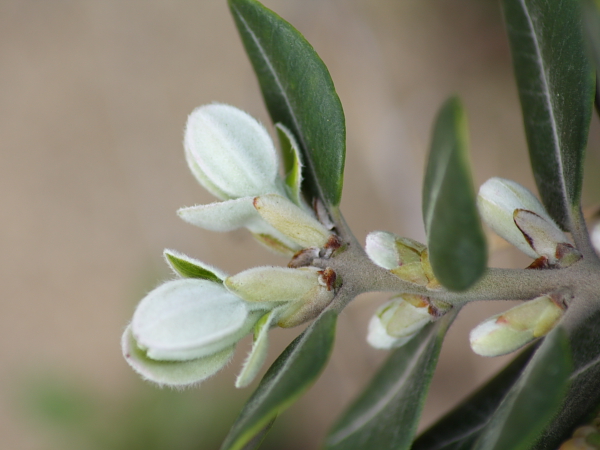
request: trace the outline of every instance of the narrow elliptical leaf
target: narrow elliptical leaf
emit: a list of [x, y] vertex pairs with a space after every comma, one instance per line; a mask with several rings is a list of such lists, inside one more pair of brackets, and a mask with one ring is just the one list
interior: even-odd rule
[[423, 216], [428, 239], [430, 261], [435, 275], [442, 285], [451, 290], [460, 291], [466, 289], [478, 280], [485, 270], [487, 259], [487, 247], [475, 201], [475, 197], [468, 158], [468, 143], [466, 119], [462, 106], [457, 98], [451, 98], [442, 107], [435, 122], [423, 190]]
[[341, 199], [345, 153], [345, 121], [341, 104], [326, 66], [306, 39], [290, 24], [255, 0], [228, 0], [231, 10], [245, 47], [258, 78], [267, 107], [274, 123], [281, 123], [291, 131], [299, 141], [306, 166], [307, 193], [312, 197], [320, 197], [329, 207], [337, 207]]
[[256, 435], [271, 423], [277, 415], [292, 404], [317, 378], [326, 364], [333, 346], [337, 314], [333, 311], [327, 311], [318, 318], [297, 338], [293, 341], [271, 366], [261, 381], [258, 387], [245, 405], [222, 445], [221, 450], [238, 450], [250, 448], [246, 445], [254, 440]]
[[451, 312], [435, 323], [429, 325], [404, 346], [394, 351], [363, 393], [354, 402], [332, 429], [326, 441], [326, 450], [359, 450], [366, 449], [389, 450], [409, 449], [416, 429], [445, 334], [458, 311]]
[[[561, 442], [568, 438], [576, 427], [591, 419], [596, 414], [600, 400], [600, 328], [598, 324], [600, 320], [600, 312], [598, 298], [581, 298], [578, 302], [580, 315], [578, 320], [571, 321], [566, 328], [569, 335], [573, 360], [573, 371], [569, 378], [570, 386], [564, 401], [558, 413], [546, 428], [534, 448], [540, 450], [559, 447]], [[595, 305], [596, 311], [589, 311], [589, 305]]]
[[529, 450], [558, 411], [562, 404], [569, 384], [573, 365], [569, 340], [563, 328], [558, 327], [546, 337], [516, 383], [512, 387], [481, 433], [472, 450]]
[[419, 436], [413, 444], [412, 450], [464, 450], [471, 449], [481, 430], [488, 422], [507, 392], [515, 382], [530, 359], [535, 348], [531, 346], [520, 354], [506, 367], [497, 375]]
[[595, 77], [587, 56], [582, 30], [580, 0], [503, 0], [504, 14], [512, 51], [513, 62], [521, 104], [531, 163], [538, 189], [545, 207], [556, 222], [565, 230], [572, 230], [572, 217], [579, 211], [582, 182], [584, 154], [594, 98]]

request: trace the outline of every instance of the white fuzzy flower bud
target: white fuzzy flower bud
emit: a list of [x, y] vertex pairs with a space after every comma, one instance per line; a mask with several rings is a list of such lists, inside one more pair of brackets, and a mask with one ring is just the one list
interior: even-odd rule
[[283, 309], [278, 318], [277, 324], [282, 327], [292, 327], [298, 325], [314, 318], [332, 301], [335, 295], [334, 289], [335, 273], [330, 269], [321, 270], [313, 267], [292, 268], [274, 267], [257, 267], [242, 272], [230, 277], [225, 280], [225, 286], [231, 291], [248, 302], [259, 303], [265, 302], [278, 304], [289, 303], [287, 307]]
[[532, 341], [543, 336], [552, 330], [564, 313], [564, 308], [552, 299], [549, 294], [523, 303], [501, 314], [496, 315], [483, 322], [470, 332], [470, 343], [474, 352], [483, 356], [500, 356], [517, 350]]
[[222, 200], [272, 193], [284, 194], [283, 186], [278, 174], [278, 160], [276, 150], [268, 133], [262, 125], [248, 114], [232, 106], [216, 103], [197, 107], [188, 118], [184, 140], [184, 144], [187, 162], [193, 174], [204, 187]]
[[402, 346], [415, 336], [423, 327], [432, 321], [432, 317], [429, 312], [429, 303], [425, 298], [408, 294], [399, 296], [379, 307], [369, 323], [369, 329], [367, 339], [368, 343], [375, 348], [384, 349], [388, 349]]
[[182, 279], [167, 282], [150, 292], [139, 304], [134, 314], [131, 325], [132, 334], [140, 348], [144, 350], [149, 358], [157, 360], [187, 360], [209, 355], [230, 347], [250, 331], [257, 319], [245, 302], [225, 289], [221, 283], [198, 279]]
[[514, 181], [495, 177], [488, 180], [480, 187], [477, 199], [477, 205], [481, 216], [484, 221], [493, 231], [532, 258], [538, 258], [538, 254], [529, 244], [514, 222], [514, 211], [518, 209], [529, 210], [550, 223], [554, 224], [542, 205], [536, 197], [527, 189]]

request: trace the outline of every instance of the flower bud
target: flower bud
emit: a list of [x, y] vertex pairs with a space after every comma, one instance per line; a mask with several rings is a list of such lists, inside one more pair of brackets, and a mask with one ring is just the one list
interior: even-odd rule
[[370, 321], [367, 339], [368, 343], [375, 348], [386, 349], [402, 346], [415, 336], [425, 325], [432, 321], [432, 317], [429, 312], [429, 303], [425, 297], [408, 294], [404, 294], [395, 298], [378, 308], [375, 314]]
[[249, 332], [264, 312], [247, 304], [243, 300], [226, 290], [222, 283], [196, 278], [189, 278], [167, 282], [150, 292], [139, 304], [134, 314], [132, 322], [125, 332], [122, 341], [123, 354], [134, 370], [150, 381], [173, 386], [183, 386], [199, 382], [221, 369], [231, 358], [236, 343]]
[[240, 298], [226, 290], [222, 284], [200, 279], [181, 279], [165, 283], [152, 291], [140, 302], [134, 314], [131, 325], [132, 335], [141, 349], [145, 350], [148, 357], [155, 360], [187, 360], [209, 355], [230, 347], [250, 331], [258, 319], [247, 304]]
[[286, 198], [276, 194], [267, 194], [255, 198], [253, 203], [260, 216], [270, 225], [280, 233], [299, 245], [303, 248], [314, 247], [323, 247], [327, 242], [332, 233], [307, 212], [291, 202]]
[[278, 175], [278, 160], [276, 150], [268, 133], [262, 125], [248, 114], [234, 107], [224, 104], [214, 103], [196, 108], [188, 118], [184, 140], [186, 158], [191, 171], [200, 183], [213, 194], [223, 200], [249, 196], [255, 196], [267, 193], [284, 193], [282, 182]]
[[521, 304], [501, 314], [493, 316], [480, 324], [470, 332], [470, 343], [474, 352], [483, 356], [498, 356], [512, 352], [534, 340], [545, 335], [552, 330], [564, 313], [564, 307], [552, 299], [550, 295], [545, 295]]
[[427, 276], [423, 265], [422, 254], [426, 250], [426, 246], [418, 242], [408, 238], [398, 236], [388, 232], [376, 231], [369, 233], [366, 239], [366, 252], [370, 259], [376, 264], [389, 270], [400, 278], [423, 286], [427, 285], [430, 281]]
[[488, 180], [480, 187], [477, 199], [477, 205], [482, 219], [493, 231], [532, 258], [538, 258], [538, 254], [532, 248], [514, 222], [514, 210], [521, 209], [531, 211], [550, 223], [554, 224], [542, 205], [539, 201], [528, 189], [513, 181], [495, 177]]
[[286, 303], [290, 304], [281, 312], [277, 322], [280, 327], [292, 327], [310, 320], [318, 315], [333, 299], [335, 295], [333, 287], [335, 280], [335, 273], [330, 269], [323, 270], [313, 267], [292, 268], [274, 267], [256, 267], [227, 278], [224, 283], [228, 289], [248, 302], [259, 303]]

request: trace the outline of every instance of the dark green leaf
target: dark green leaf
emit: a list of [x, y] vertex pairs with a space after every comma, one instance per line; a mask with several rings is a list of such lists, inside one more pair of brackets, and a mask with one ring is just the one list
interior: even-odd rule
[[176, 273], [185, 278], [198, 278], [221, 283], [223, 282], [222, 278], [215, 274], [212, 267], [206, 265], [199, 261], [179, 253], [165, 250], [164, 255], [168, 263]]
[[520, 354], [505, 368], [476, 392], [447, 414], [417, 438], [413, 445], [412, 450], [454, 450], [471, 449], [481, 430], [488, 421], [512, 385], [517, 380], [523, 369], [530, 359], [535, 347], [531, 346]]
[[566, 333], [562, 327], [557, 327], [544, 340], [517, 382], [513, 386], [487, 424], [482, 430], [473, 449], [478, 450], [529, 450], [562, 405], [568, 385], [573, 365], [569, 340]]
[[287, 22], [255, 0], [229, 0], [230, 7], [247, 52], [257, 75], [268, 110], [274, 123], [281, 123], [291, 130], [297, 138], [304, 156], [308, 194], [313, 197], [321, 197], [327, 205], [338, 207], [341, 197], [345, 156], [345, 124], [343, 110], [327, 68], [312, 47], [298, 31]]
[[468, 140], [465, 114], [459, 100], [452, 97], [442, 106], [435, 123], [423, 190], [423, 216], [428, 238], [429, 256], [434, 274], [443, 285], [449, 289], [458, 291], [466, 289], [478, 280], [486, 268], [487, 256], [487, 247], [475, 201], [475, 197], [468, 158]]
[[[573, 357], [574, 370], [570, 377], [571, 383], [564, 402], [559, 412], [545, 431], [534, 448], [538, 450], [558, 448], [561, 442], [569, 437], [575, 428], [583, 424], [591, 415], [596, 413], [600, 404], [600, 326], [600, 309], [590, 313], [589, 308], [591, 304], [598, 304], [596, 299], [581, 298], [578, 305], [579, 311], [572, 311], [580, 314], [572, 314], [568, 323], [567, 331], [569, 335]], [[574, 310], [575, 304], [569, 308]], [[575, 319], [579, 316], [580, 320]]]
[[582, 32], [579, 0], [503, 0], [504, 10], [521, 104], [531, 163], [541, 198], [551, 216], [565, 229], [570, 230], [573, 211], [579, 208], [583, 173], [583, 159], [587, 138], [593, 102], [595, 78], [587, 57]]
[[326, 311], [307, 328], [304, 333], [294, 340], [278, 358], [269, 369], [261, 381], [258, 387], [245, 405], [221, 447], [222, 450], [241, 450], [250, 442], [282, 411], [291, 405], [318, 377], [327, 362], [333, 345], [337, 315], [334, 311]]
[[394, 351], [363, 393], [354, 402], [332, 429], [327, 439], [326, 446], [327, 450], [360, 450], [364, 449], [391, 450], [409, 449], [411, 444], [434, 370], [445, 333], [459, 310], [455, 310], [449, 313], [437, 322], [429, 325], [404, 346]]

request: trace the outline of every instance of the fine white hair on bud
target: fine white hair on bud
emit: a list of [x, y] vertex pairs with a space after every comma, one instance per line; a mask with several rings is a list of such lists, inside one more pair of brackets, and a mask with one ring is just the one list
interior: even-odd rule
[[473, 329], [470, 334], [470, 343], [474, 352], [482, 356], [498, 356], [513, 352], [536, 339], [545, 335], [554, 328], [564, 313], [565, 309], [563, 305], [558, 303], [548, 294], [535, 299], [525, 302], [501, 314], [496, 315], [486, 320]]
[[335, 279], [335, 273], [330, 269], [323, 270], [313, 267], [290, 268], [266, 266], [252, 268], [225, 279], [224, 284], [231, 291], [248, 302], [260, 304], [264, 303], [284, 306], [277, 318], [277, 324], [281, 327], [292, 327], [298, 325], [314, 318], [333, 300], [335, 293], [333, 286]]
[[283, 196], [275, 194], [267, 194], [255, 198], [253, 203], [255, 208], [263, 220], [289, 239], [304, 248], [315, 247], [324, 247], [332, 233], [305, 210], [299, 207]]
[[433, 318], [429, 312], [429, 303], [424, 297], [407, 294], [403, 294], [380, 306], [370, 321], [368, 330], [367, 341], [371, 346], [381, 349], [388, 349], [402, 346], [412, 339], [424, 326], [431, 322]]
[[140, 302], [134, 314], [131, 325], [132, 335], [140, 349], [144, 350], [148, 358], [166, 361], [184, 361], [214, 354], [230, 347], [249, 332], [258, 319], [255, 312], [241, 299], [230, 292], [220, 283], [198, 279], [181, 279], [165, 283], [152, 291]]
[[272, 193], [284, 194], [283, 186], [278, 174], [278, 160], [275, 147], [266, 129], [250, 115], [230, 105], [215, 103], [196, 108], [188, 118], [184, 138], [184, 143], [186, 158], [191, 171], [200, 183], [213, 194], [222, 200]]
[[525, 187], [511, 180], [495, 177], [488, 180], [480, 187], [477, 199], [478, 209], [483, 220], [493, 231], [532, 258], [536, 258], [540, 256], [529, 244], [523, 234], [515, 224], [513, 215], [515, 210], [522, 209], [530, 211], [554, 225], [558, 229], [538, 199]]

